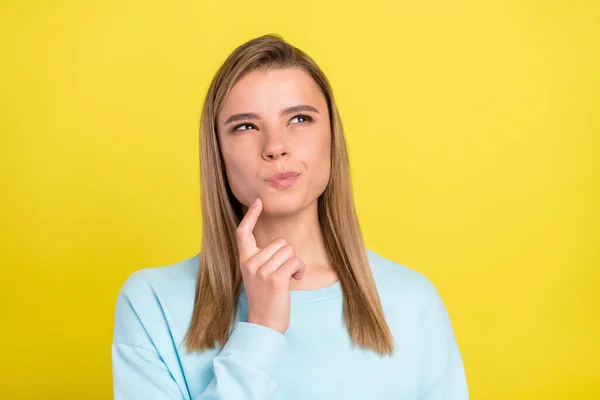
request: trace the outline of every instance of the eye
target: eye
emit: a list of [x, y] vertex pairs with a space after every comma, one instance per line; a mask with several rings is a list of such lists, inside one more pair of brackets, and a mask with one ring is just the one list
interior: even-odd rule
[[[298, 114], [300, 115], [297, 115], [290, 120], [290, 123], [294, 123], [311, 122], [313, 121], [313, 118], [307, 115], [302, 114]], [[298, 122], [293, 122], [296, 121]]]
[[233, 128], [233, 131], [242, 131], [249, 130], [255, 128], [255, 127], [252, 123], [248, 122], [244, 122], [244, 123], [237, 125]]

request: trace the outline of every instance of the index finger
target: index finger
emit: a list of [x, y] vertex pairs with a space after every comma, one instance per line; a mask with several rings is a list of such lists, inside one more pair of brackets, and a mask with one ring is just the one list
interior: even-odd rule
[[253, 234], [253, 230], [255, 226], [262, 209], [262, 202], [260, 198], [257, 198], [248, 210], [236, 230], [238, 245], [242, 262], [252, 256], [257, 248], [256, 240]]

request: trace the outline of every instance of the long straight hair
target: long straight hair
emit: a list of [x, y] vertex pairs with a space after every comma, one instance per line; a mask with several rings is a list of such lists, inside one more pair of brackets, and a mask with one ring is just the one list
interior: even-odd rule
[[394, 349], [392, 336], [385, 319], [370, 267], [354, 204], [348, 156], [342, 124], [328, 79], [312, 59], [301, 50], [289, 44], [278, 35], [270, 34], [253, 39], [236, 48], [217, 71], [208, 90], [202, 110], [200, 132], [200, 165], [202, 220], [202, 243], [193, 313], [185, 341], [189, 352], [215, 348], [217, 341], [222, 345], [228, 340], [231, 325], [235, 318], [242, 282], [235, 231], [243, 216], [242, 204], [234, 197], [227, 181], [217, 133], [217, 117], [233, 85], [248, 72], [273, 68], [299, 68], [307, 72], [319, 86], [326, 100], [329, 112], [331, 133], [331, 172], [326, 190], [318, 197], [318, 215], [327, 253], [339, 277], [343, 295], [343, 308], [344, 318], [353, 346], [372, 350], [381, 355], [391, 355]]

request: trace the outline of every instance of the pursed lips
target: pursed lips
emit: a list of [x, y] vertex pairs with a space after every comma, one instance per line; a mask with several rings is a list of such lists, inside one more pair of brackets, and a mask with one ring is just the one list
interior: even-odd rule
[[281, 172], [271, 176], [268, 180], [270, 185], [278, 189], [286, 189], [292, 186], [297, 179], [300, 174], [296, 172], [288, 171], [284, 171], [286, 172]]
[[282, 180], [295, 177], [299, 175], [299, 173], [291, 171], [285, 171], [273, 175], [266, 180], [272, 181], [277, 180]]

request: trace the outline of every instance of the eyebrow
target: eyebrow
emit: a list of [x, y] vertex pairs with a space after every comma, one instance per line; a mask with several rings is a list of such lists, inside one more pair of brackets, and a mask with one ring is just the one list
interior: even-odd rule
[[[319, 114], [319, 111], [315, 108], [309, 105], [297, 105], [295, 106], [287, 107], [280, 112], [281, 116], [287, 115], [298, 112], [313, 112]], [[239, 113], [231, 116], [225, 121], [225, 125], [226, 125], [232, 122], [238, 121], [242, 121], [252, 119], [260, 120], [261, 119], [257, 114], [253, 113]]]

